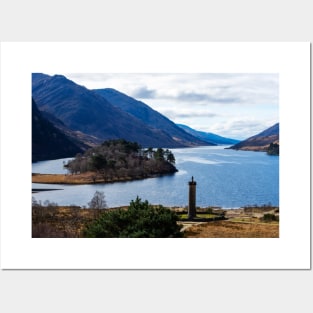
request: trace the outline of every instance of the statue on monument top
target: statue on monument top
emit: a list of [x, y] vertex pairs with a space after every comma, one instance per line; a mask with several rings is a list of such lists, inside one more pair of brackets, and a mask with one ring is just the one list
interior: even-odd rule
[[189, 181], [189, 184], [195, 185], [196, 183], [194, 180], [194, 179], [193, 175], [191, 181]]

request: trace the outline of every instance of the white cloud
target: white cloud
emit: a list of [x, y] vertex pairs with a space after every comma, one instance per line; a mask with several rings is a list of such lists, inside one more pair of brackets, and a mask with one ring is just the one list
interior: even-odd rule
[[216, 133], [223, 136], [244, 139], [253, 135], [278, 122], [279, 82], [279, 74], [271, 73], [267, 74], [233, 73], [208, 73], [180, 74], [170, 73], [166, 74], [150, 73], [137, 74], [105, 73], [97, 73], [93, 74], [63, 74], [68, 78], [91, 89], [98, 88], [113, 88], [118, 90], [146, 103], [154, 109], [160, 112], [177, 123], [181, 123], [200, 130]]

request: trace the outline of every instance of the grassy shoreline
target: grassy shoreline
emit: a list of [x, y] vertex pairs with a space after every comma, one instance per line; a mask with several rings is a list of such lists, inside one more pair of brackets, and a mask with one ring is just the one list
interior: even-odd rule
[[88, 172], [80, 174], [48, 174], [32, 173], [32, 183], [51, 184], [97, 184], [132, 181], [136, 180], [140, 180], [148, 178], [153, 178], [162, 176], [167, 175], [172, 175], [173, 173], [158, 174], [154, 174], [143, 176], [130, 177], [130, 176], [123, 177], [105, 178], [102, 176], [93, 172]]

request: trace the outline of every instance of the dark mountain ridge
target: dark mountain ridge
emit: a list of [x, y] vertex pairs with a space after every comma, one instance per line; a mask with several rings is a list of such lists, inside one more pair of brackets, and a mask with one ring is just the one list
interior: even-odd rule
[[[78, 132], [95, 137], [101, 142], [110, 139], [124, 139], [137, 142], [144, 147], [160, 147], [167, 148], [184, 147], [192, 145], [196, 145], [191, 138], [189, 142], [174, 138], [161, 128], [149, 125], [142, 120], [118, 107], [113, 105], [102, 96], [96, 92], [79, 85], [61, 75], [50, 76], [45, 74], [37, 73], [32, 73], [32, 93], [39, 109], [51, 114], [61, 121], [65, 126], [73, 131]], [[193, 138], [197, 141], [199, 139]]]
[[48, 120], [43, 117], [41, 113], [38, 109], [36, 103], [32, 98], [32, 162], [51, 159], [56, 159], [61, 158], [70, 157], [78, 153], [84, 151], [74, 143], [65, 135], [59, 130], [52, 125]]
[[185, 131], [179, 127], [173, 122], [163, 115], [153, 109], [142, 101], [139, 101], [123, 93], [111, 88], [106, 88], [104, 89], [94, 89], [94, 91], [105, 98], [109, 102], [115, 106], [130, 114], [140, 120], [144, 123], [149, 125], [157, 129], [161, 129], [168, 134], [178, 143], [184, 146], [212, 145], [212, 143], [203, 140]]
[[58, 129], [63, 133], [73, 142], [83, 150], [85, 150], [100, 144], [102, 143], [102, 140], [94, 136], [88, 135], [80, 131], [75, 131], [66, 126], [61, 120], [57, 118], [52, 114], [46, 111], [40, 111], [43, 117], [47, 119], [49, 121]]

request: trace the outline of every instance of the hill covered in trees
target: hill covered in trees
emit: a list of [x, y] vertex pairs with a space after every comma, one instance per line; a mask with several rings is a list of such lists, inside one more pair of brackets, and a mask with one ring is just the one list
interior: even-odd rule
[[175, 166], [175, 156], [170, 150], [161, 148], [154, 149], [152, 148], [143, 149], [137, 142], [130, 142], [122, 139], [104, 141], [101, 145], [91, 148], [84, 153], [78, 153], [75, 158], [64, 165], [68, 170], [70, 174], [46, 174], [32, 173], [32, 179], [33, 183], [68, 184], [86, 184], [125, 181], [148, 178], [168, 174], [172, 174], [178, 171]]
[[168, 149], [158, 148], [155, 150], [151, 148], [146, 149], [142, 149], [138, 143], [134, 142], [130, 142], [123, 139], [111, 140], [103, 142], [101, 145], [88, 150], [83, 154], [79, 154], [72, 160], [66, 166], [72, 174], [83, 173], [90, 171], [102, 176], [104, 179], [120, 177], [148, 177], [152, 175], [171, 173], [175, 173], [177, 170], [175, 166], [175, 158], [172, 152]]

